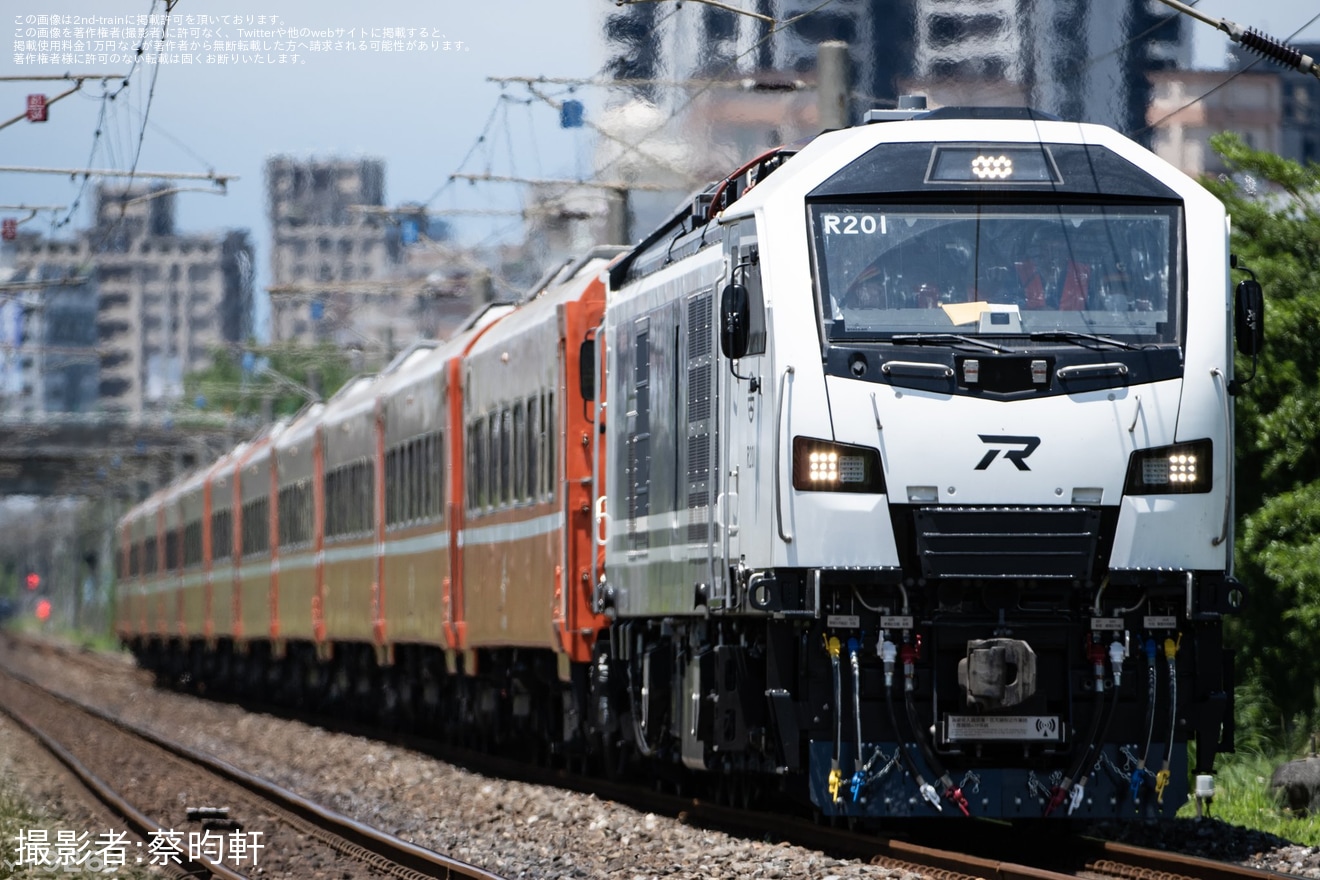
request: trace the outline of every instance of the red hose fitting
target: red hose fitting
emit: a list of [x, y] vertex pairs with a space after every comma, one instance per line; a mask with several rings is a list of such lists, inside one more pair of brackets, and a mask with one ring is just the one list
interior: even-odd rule
[[1061, 786], [1055, 786], [1052, 790], [1051, 798], [1046, 807], [1043, 815], [1047, 818], [1055, 808], [1062, 804], [1067, 795], [1067, 790]]
[[913, 643], [905, 643], [899, 648], [900, 659], [903, 664], [914, 664], [921, 656], [921, 648], [922, 640], [919, 634], [915, 636]]
[[950, 787], [945, 790], [944, 795], [950, 801], [957, 806], [964, 816], [970, 816], [968, 802], [961, 789], [956, 787]]

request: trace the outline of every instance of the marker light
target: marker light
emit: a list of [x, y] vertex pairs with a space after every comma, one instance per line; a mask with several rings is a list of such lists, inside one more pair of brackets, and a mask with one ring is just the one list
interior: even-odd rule
[[868, 447], [851, 445], [804, 437], [795, 437], [793, 444], [793, 486], [801, 491], [820, 491], [881, 493], [885, 491], [878, 450]]
[[992, 156], [978, 155], [971, 161], [971, 170], [974, 176], [980, 179], [1005, 179], [1011, 177], [1013, 173], [1013, 164], [1012, 159], [1004, 155]]
[[1130, 460], [1124, 494], [1172, 494], [1205, 493], [1211, 491], [1212, 475], [1212, 442], [1207, 439], [1133, 452]]
[[1062, 183], [1061, 178], [1048, 147], [1043, 145], [1009, 144], [975, 146], [941, 144], [933, 146], [926, 183], [970, 183], [979, 185], [1008, 184]]

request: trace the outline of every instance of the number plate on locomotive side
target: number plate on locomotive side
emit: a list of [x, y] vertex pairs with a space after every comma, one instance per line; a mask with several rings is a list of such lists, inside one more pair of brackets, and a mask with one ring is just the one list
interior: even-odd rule
[[1058, 716], [972, 716], [944, 715], [945, 739], [949, 742], [987, 741], [1063, 741], [1063, 726]]

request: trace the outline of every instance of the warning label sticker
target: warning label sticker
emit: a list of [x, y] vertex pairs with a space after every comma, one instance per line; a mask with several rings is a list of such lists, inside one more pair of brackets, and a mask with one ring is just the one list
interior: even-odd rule
[[1063, 737], [1063, 726], [1058, 716], [971, 716], [945, 715], [945, 740], [950, 742], [969, 741], [1061, 741]]

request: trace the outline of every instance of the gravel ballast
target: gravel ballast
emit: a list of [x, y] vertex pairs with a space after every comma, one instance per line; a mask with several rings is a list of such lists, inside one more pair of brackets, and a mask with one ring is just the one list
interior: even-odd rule
[[[0, 637], [0, 664], [38, 678], [53, 688], [183, 744], [204, 751], [349, 816], [417, 844], [511, 878], [789, 878], [908, 878], [916, 875], [829, 856], [787, 844], [747, 840], [572, 791], [486, 777], [403, 748], [160, 689], [124, 655], [66, 656], [17, 650]], [[1294, 845], [1260, 833], [1212, 821], [1182, 820], [1157, 827], [1124, 828], [1127, 841], [1320, 879], [1320, 849]], [[0, 763], [14, 740], [0, 732]]]

